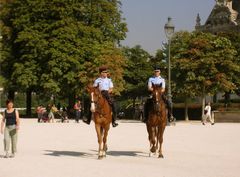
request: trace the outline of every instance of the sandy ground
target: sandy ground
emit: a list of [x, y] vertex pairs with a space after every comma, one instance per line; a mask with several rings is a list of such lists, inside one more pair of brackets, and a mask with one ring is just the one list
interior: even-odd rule
[[[101, 160], [97, 160], [97, 149], [98, 147], [96, 135], [93, 123], [89, 126], [81, 122], [77, 124], [72, 121], [69, 123], [37, 123], [36, 119], [22, 119], [18, 142], [18, 152], [15, 158], [8, 159], [0, 158], [0, 177], [102, 177], [202, 177], [240, 177], [240, 124], [235, 123], [220, 123], [212, 126], [208, 123], [205, 127], [198, 122], [177, 122], [176, 126], [168, 126], [165, 131], [163, 149], [164, 159], [159, 159], [155, 156], [149, 158], [148, 153], [149, 144], [147, 138], [146, 126], [143, 123], [130, 121], [119, 121], [119, 127], [110, 129], [108, 140], [108, 149], [107, 158]], [[0, 155], [4, 156], [3, 145], [3, 135], [0, 135]]]

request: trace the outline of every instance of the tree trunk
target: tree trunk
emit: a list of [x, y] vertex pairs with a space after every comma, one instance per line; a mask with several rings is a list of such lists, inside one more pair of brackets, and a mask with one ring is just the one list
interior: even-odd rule
[[136, 106], [136, 97], [134, 97], [133, 100], [133, 119], [136, 119], [136, 108], [135, 110]]
[[11, 90], [9, 90], [8, 93], [8, 99], [14, 100], [15, 96], [15, 91]]
[[75, 94], [73, 94], [69, 93], [68, 98], [68, 104], [69, 104], [68, 106], [71, 110], [74, 106], [75, 102]]
[[189, 121], [188, 112], [188, 98], [186, 96], [185, 101], [185, 121]]
[[217, 103], [218, 102], [217, 98], [217, 94], [214, 94], [213, 99], [213, 103]]
[[226, 109], [229, 105], [230, 101], [230, 92], [225, 92], [224, 97], [224, 101], [225, 107]]
[[26, 115], [27, 117], [31, 117], [32, 113], [31, 115], [31, 108], [32, 102], [31, 97], [32, 99], [32, 93], [31, 95], [32, 92], [29, 88], [26, 92]]

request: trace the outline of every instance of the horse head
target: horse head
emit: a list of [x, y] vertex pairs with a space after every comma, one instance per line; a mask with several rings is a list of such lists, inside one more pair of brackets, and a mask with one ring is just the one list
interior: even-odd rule
[[94, 112], [98, 109], [102, 109], [101, 108], [103, 105], [104, 99], [102, 95], [100, 90], [99, 89], [99, 85], [95, 87], [89, 86], [87, 86], [87, 90], [90, 95], [91, 105], [90, 111], [93, 112]]
[[156, 112], [160, 112], [162, 103], [163, 103], [162, 94], [163, 94], [162, 91], [162, 84], [158, 85], [160, 84], [152, 84], [153, 91], [152, 92], [153, 99], [154, 109]]
[[91, 104], [90, 110], [91, 112], [95, 112], [96, 111], [96, 107], [97, 107], [99, 101], [99, 97], [101, 94], [99, 90], [98, 85], [97, 87], [93, 87], [89, 85], [87, 86], [87, 90], [90, 96]]

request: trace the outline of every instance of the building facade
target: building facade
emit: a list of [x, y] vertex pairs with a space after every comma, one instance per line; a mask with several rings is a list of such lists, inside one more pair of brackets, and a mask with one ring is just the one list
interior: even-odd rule
[[201, 19], [199, 13], [196, 19], [196, 24], [195, 29], [198, 31], [209, 32], [215, 34], [219, 32], [227, 32], [229, 31], [234, 32], [232, 31], [240, 32], [240, 0], [215, 0], [216, 2], [215, 6], [214, 7], [204, 25], [201, 25]]
[[[201, 19], [199, 14], [197, 15], [195, 29], [196, 31], [209, 32], [213, 34], [216, 34], [222, 32], [240, 32], [240, 0], [214, 0], [217, 1], [204, 25], [201, 25]], [[215, 101], [222, 100], [225, 98], [225, 93], [219, 93], [215, 95]], [[239, 96], [235, 94], [230, 94], [228, 99], [240, 99], [240, 96]], [[213, 101], [213, 97], [209, 96], [205, 98], [207, 99], [205, 100], [212, 101]]]

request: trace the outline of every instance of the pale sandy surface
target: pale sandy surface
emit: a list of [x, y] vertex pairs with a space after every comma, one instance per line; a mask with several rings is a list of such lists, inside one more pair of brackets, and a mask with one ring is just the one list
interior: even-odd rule
[[[165, 131], [163, 149], [165, 159], [159, 159], [155, 157], [148, 157], [148, 143], [146, 129], [143, 123], [136, 122], [120, 121], [120, 125], [116, 128], [111, 128], [109, 134], [108, 143], [109, 149], [107, 158], [102, 160], [97, 160], [97, 142], [96, 135], [93, 123], [89, 126], [81, 122], [77, 124], [72, 121], [69, 123], [37, 123], [35, 119], [28, 120], [23, 118], [21, 128], [19, 133], [18, 152], [17, 157], [10, 159], [0, 158], [0, 177], [240, 177], [240, 124], [228, 123], [220, 123], [213, 126], [209, 125], [204, 126], [197, 122], [177, 122], [176, 126], [168, 126]], [[3, 135], [0, 135], [0, 155], [4, 155], [3, 146]]]

